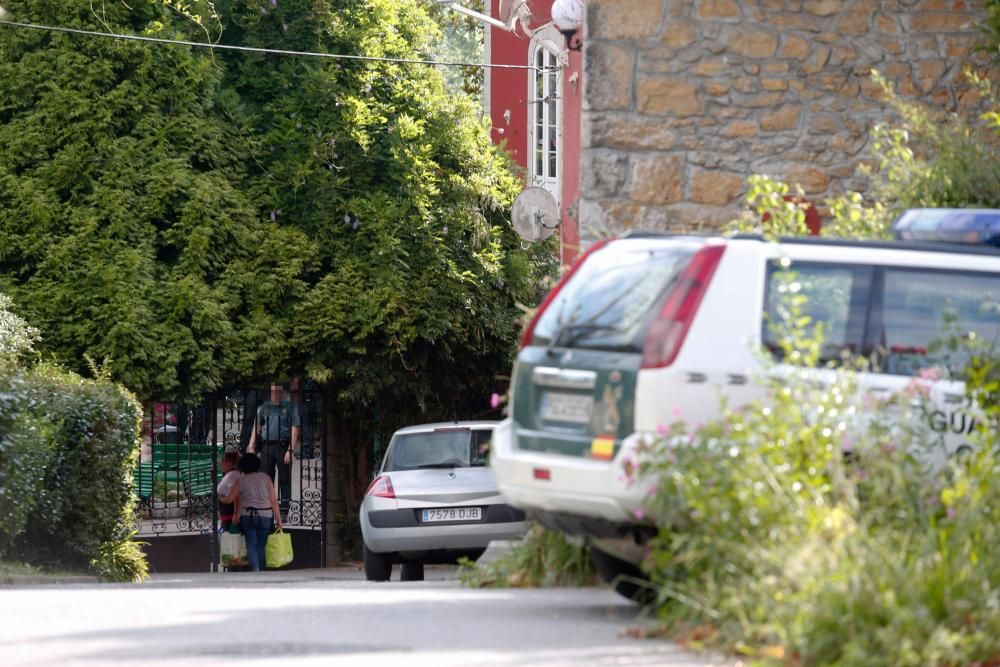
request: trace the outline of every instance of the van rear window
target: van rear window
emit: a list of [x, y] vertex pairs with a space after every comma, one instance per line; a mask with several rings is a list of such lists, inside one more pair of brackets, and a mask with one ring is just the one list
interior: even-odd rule
[[701, 245], [695, 242], [636, 240], [620, 240], [589, 256], [540, 317], [534, 332], [534, 344], [562, 347], [641, 352], [643, 338], [647, 327], [661, 305], [664, 295]]

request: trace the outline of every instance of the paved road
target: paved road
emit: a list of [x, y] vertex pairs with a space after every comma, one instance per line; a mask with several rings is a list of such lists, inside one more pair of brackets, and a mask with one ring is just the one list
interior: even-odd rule
[[668, 642], [629, 639], [620, 635], [625, 628], [651, 622], [638, 616], [635, 608], [606, 589], [472, 590], [460, 587], [451, 568], [428, 568], [427, 582], [375, 584], [363, 581], [357, 567], [280, 573], [236, 573], [208, 575], [160, 575], [142, 585], [62, 585], [0, 588], [0, 662], [6, 667], [65, 665], [131, 667], [169, 665], [200, 666], [236, 664], [253, 667], [324, 665], [422, 665], [445, 667], [542, 665], [552, 667], [595, 665], [653, 665], [694, 667], [719, 663], [685, 654]]

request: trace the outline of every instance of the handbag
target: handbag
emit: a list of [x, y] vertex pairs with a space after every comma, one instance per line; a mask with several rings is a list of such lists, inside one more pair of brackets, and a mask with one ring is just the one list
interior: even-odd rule
[[228, 567], [240, 566], [245, 564], [247, 560], [247, 554], [245, 540], [242, 534], [225, 531], [220, 536], [220, 561], [223, 566]]
[[280, 568], [292, 562], [293, 558], [293, 551], [290, 533], [287, 533], [280, 529], [269, 535], [267, 541], [265, 549], [265, 556], [266, 566], [270, 568]]

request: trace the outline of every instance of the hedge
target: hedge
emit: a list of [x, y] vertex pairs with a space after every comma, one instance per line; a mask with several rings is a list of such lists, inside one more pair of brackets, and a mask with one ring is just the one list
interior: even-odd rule
[[14, 537], [22, 533], [26, 527], [29, 515], [35, 505], [54, 444], [50, 429], [45, 429], [45, 422], [39, 419], [29, 410], [30, 402], [29, 383], [20, 375], [0, 369], [0, 555], [9, 550]]
[[[40, 565], [77, 569], [91, 567], [111, 577], [100, 561], [121, 556], [114, 550], [128, 543], [133, 523], [132, 471], [137, 458], [142, 410], [137, 401], [121, 387], [108, 382], [89, 380], [56, 368], [42, 365], [32, 370], [0, 370], [0, 497], [16, 499], [12, 502], [0, 503], [0, 554]], [[145, 569], [141, 562], [119, 573], [129, 580]]]

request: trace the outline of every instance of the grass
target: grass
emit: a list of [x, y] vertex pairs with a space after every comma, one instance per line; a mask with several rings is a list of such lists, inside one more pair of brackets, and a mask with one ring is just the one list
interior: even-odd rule
[[45, 568], [26, 563], [0, 560], [0, 579], [16, 576], [92, 576], [92, 573], [84, 571], [74, 571], [55, 568], [56, 569]]
[[511, 551], [488, 563], [480, 564], [467, 559], [460, 560], [459, 579], [464, 585], [477, 588], [490, 587], [553, 587], [587, 586], [596, 584], [596, 576], [586, 548], [567, 541], [563, 534], [546, 530], [535, 524], [523, 539], [514, 545]]

